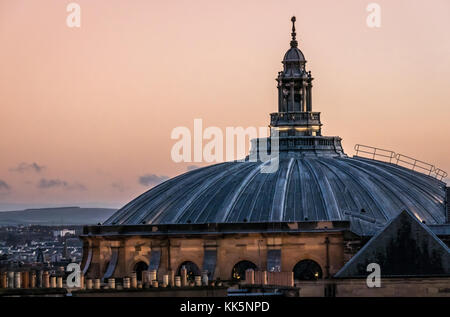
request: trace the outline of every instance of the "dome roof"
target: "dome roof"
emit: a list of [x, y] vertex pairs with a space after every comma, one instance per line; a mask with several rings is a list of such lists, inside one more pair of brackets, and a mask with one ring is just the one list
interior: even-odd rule
[[302, 52], [296, 47], [291, 47], [285, 54], [283, 59], [283, 63], [288, 62], [298, 62], [305, 63], [306, 61], [304, 56]]
[[228, 162], [197, 169], [175, 177], [149, 190], [126, 205], [109, 218], [103, 225], [173, 224], [200, 223], [284, 222], [349, 220], [353, 231], [362, 234], [372, 234], [382, 228], [384, 224], [405, 209], [410, 211], [427, 224], [445, 223], [445, 184], [435, 178], [396, 165], [358, 157], [282, 157], [277, 172], [264, 174], [260, 172], [261, 162]]

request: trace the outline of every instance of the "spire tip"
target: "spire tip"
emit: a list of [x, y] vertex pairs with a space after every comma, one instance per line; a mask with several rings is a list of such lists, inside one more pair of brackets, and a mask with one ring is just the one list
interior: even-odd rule
[[291, 19], [292, 23], [292, 30], [291, 37], [292, 35], [291, 47], [297, 47], [298, 43], [296, 40], [296, 32], [295, 27], [296, 17], [294, 16], [293, 15]]

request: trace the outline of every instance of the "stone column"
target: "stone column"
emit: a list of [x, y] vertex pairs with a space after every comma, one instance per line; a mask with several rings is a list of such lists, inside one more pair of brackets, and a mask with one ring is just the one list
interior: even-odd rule
[[267, 271], [262, 271], [261, 274], [261, 283], [262, 285], [266, 285], [267, 283]]
[[174, 279], [175, 284], [173, 284], [177, 287], [181, 287], [181, 277], [179, 276], [175, 276], [175, 281]]
[[63, 278], [62, 276], [58, 276], [57, 279], [56, 284], [57, 288], [63, 288]]
[[14, 287], [17, 288], [21, 288], [21, 272], [15, 272], [14, 275]]
[[307, 87], [306, 94], [306, 111], [312, 111], [312, 96], [311, 83], [309, 83]]
[[81, 273], [80, 276], [80, 289], [84, 289], [85, 287], [85, 278], [84, 274]]
[[101, 288], [101, 282], [99, 278], [98, 278], [94, 280], [94, 289], [98, 289], [97, 290]]
[[29, 273], [28, 271], [24, 271], [23, 273], [22, 271], [22, 284], [23, 284], [22, 288], [29, 288]]
[[56, 280], [56, 276], [51, 276], [50, 279], [50, 287], [52, 288], [56, 288], [57, 286]]
[[277, 84], [278, 96], [278, 111], [281, 112], [286, 112], [286, 109], [284, 109], [283, 96], [283, 94], [282, 89], [283, 89], [281, 77], [277, 79], [278, 85]]
[[207, 271], [203, 271], [202, 276], [202, 285], [204, 286], [208, 286], [209, 282], [208, 273]]
[[188, 283], [187, 282], [187, 269], [183, 266], [180, 271], [181, 277], [181, 285], [182, 287], [186, 287]]
[[130, 286], [131, 282], [130, 284], [130, 278], [128, 277], [124, 277], [123, 280], [123, 288], [125, 289], [129, 289], [131, 285]]
[[150, 284], [155, 280], [157, 280], [157, 271], [155, 270], [150, 270], [150, 275], [149, 273], [150, 278], [149, 282]]
[[307, 101], [306, 94], [306, 88], [304, 84], [302, 88], [301, 87], [301, 92], [300, 107], [300, 111], [305, 112], [306, 110], [306, 99]]
[[137, 276], [135, 272], [131, 273], [131, 288], [137, 288]]
[[291, 104], [290, 111], [295, 111], [295, 93], [294, 89], [295, 87], [295, 83], [293, 80], [290, 85], [290, 94]]
[[169, 277], [169, 286], [171, 287], [175, 286], [175, 272], [172, 270], [171, 269], [168, 273]]
[[30, 284], [30, 288], [35, 288], [36, 286], [36, 272], [34, 271], [31, 272]]
[[88, 278], [87, 280], [86, 278], [86, 289], [89, 290], [93, 288], [93, 283], [92, 279]]
[[167, 287], [169, 284], [169, 276], [170, 275], [166, 274], [164, 275], [163, 276], [163, 287]]
[[48, 271], [44, 271], [42, 275], [42, 287], [45, 288], [49, 288], [50, 286], [49, 272]]
[[7, 274], [8, 282], [8, 288], [14, 288], [14, 273], [13, 271], [9, 271]]
[[248, 284], [253, 285], [255, 282], [255, 273], [253, 269], [247, 269], [245, 273], [245, 280], [246, 284]]
[[7, 286], [7, 272], [3, 272], [2, 271], [1, 276], [0, 288], [7, 288], [8, 284]]
[[202, 286], [202, 281], [201, 276], [197, 276], [193, 277], [195, 278], [195, 286], [200, 287], [198, 286]]

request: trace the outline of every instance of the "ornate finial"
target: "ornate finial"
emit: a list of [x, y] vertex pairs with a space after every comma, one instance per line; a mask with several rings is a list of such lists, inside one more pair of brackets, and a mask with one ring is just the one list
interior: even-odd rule
[[291, 44], [290, 42], [291, 47], [296, 47], [298, 46], [298, 42], [296, 40], [296, 34], [295, 25], [296, 19], [294, 15], [291, 19], [292, 23], [292, 31], [291, 35], [292, 37]]

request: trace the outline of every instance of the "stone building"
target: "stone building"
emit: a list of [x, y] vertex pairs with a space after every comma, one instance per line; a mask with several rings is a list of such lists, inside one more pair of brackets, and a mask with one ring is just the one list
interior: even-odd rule
[[[311, 72], [306, 70], [306, 60], [297, 43], [294, 18], [293, 17], [290, 47], [282, 60], [283, 68], [276, 77], [278, 93], [278, 112], [270, 114], [271, 137], [253, 140], [249, 157], [242, 161], [226, 162], [197, 169], [171, 179], [151, 189], [133, 200], [100, 225], [85, 227], [82, 237], [84, 245], [83, 271], [88, 278], [122, 278], [136, 271], [139, 279], [144, 270], [157, 270], [158, 278], [171, 272], [177, 276], [183, 266], [191, 277], [207, 270], [210, 279], [233, 282], [243, 280], [247, 269], [274, 272], [294, 272], [294, 281], [320, 284], [326, 281], [359, 275], [362, 266], [349, 268], [352, 258], [365, 263], [371, 253], [363, 248], [366, 260], [361, 260], [360, 248], [376, 236], [404, 212], [428, 231], [437, 246], [434, 254], [420, 253], [424, 258], [420, 265], [427, 262], [427, 257], [435, 257], [440, 264], [414, 270], [414, 263], [408, 272], [412, 274], [440, 276], [450, 275], [448, 264], [448, 248], [437, 236], [445, 241], [450, 235], [448, 221], [448, 189], [442, 179], [445, 173], [431, 165], [415, 160], [408, 166], [410, 158], [388, 151], [360, 146], [356, 156], [350, 157], [345, 154], [339, 136], [324, 136], [322, 132], [321, 113], [313, 111], [312, 85], [313, 79]], [[265, 143], [272, 155], [266, 162], [260, 158]], [[275, 162], [278, 168], [271, 172], [263, 172], [263, 168]], [[362, 157], [369, 153], [371, 158]]]

